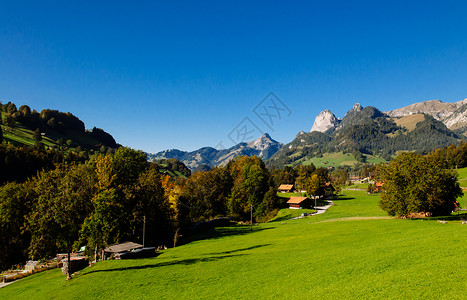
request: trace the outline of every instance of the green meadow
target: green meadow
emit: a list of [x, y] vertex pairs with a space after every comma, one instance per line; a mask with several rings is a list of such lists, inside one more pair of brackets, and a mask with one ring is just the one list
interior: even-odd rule
[[[457, 299], [464, 298], [467, 287], [467, 267], [466, 242], [467, 226], [455, 219], [443, 224], [435, 220], [404, 220], [389, 218], [377, 205], [378, 195], [369, 195], [360, 191], [346, 191], [325, 214], [294, 220], [284, 218], [255, 226], [250, 230], [248, 226], [237, 226], [218, 228], [190, 243], [163, 251], [157, 258], [135, 260], [103, 261], [81, 271], [69, 282], [57, 269], [33, 275], [0, 289], [0, 299], [114, 299], [119, 298], [142, 299], [285, 299], [406, 298]], [[289, 209], [278, 212], [286, 217]]]
[[[354, 166], [359, 163], [352, 154], [348, 153], [344, 154], [343, 152], [337, 152], [333, 153], [326, 153], [321, 156], [323, 157], [304, 158], [298, 161], [304, 165], [309, 165], [312, 163], [317, 167], [328, 167], [333, 166], [331, 167], [346, 166]], [[387, 161], [377, 156], [365, 155], [367, 163], [377, 164], [381, 162], [385, 162]]]
[[460, 186], [463, 187], [467, 188], [467, 168], [461, 168], [456, 170], [458, 174], [459, 182]]

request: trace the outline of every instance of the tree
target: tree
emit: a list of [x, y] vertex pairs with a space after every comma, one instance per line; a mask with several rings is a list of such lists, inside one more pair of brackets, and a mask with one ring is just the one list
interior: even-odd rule
[[395, 215], [407, 217], [412, 213], [428, 212], [434, 215], [443, 215], [450, 214], [455, 207], [456, 202], [456, 198], [462, 196], [462, 191], [457, 180], [457, 175], [451, 170], [443, 169], [437, 161], [429, 157], [419, 155], [412, 153], [402, 153], [387, 165], [379, 165], [377, 177], [383, 183], [380, 201], [380, 207], [391, 215]]
[[374, 193], [375, 189], [375, 186], [374, 185], [370, 183], [367, 188], [367, 193], [371, 194]]
[[1, 126], [0, 127], [0, 145], [3, 141], [3, 130]]
[[4, 119], [3, 124], [4, 124], [10, 128], [14, 128], [16, 123], [15, 119], [10, 115], [8, 115], [8, 114], [4, 116]]
[[232, 217], [244, 220], [252, 220], [252, 215], [260, 212], [254, 209], [263, 201], [265, 193], [269, 190], [268, 181], [269, 183], [269, 174], [263, 162], [259, 158], [255, 157], [238, 156], [238, 157], [228, 163], [227, 168], [233, 180], [233, 186], [229, 197], [228, 204], [229, 212]]
[[127, 186], [135, 183], [141, 173], [147, 169], [149, 165], [146, 158], [146, 154], [144, 152], [131, 149], [127, 147], [121, 147], [117, 149], [113, 157], [112, 166], [115, 171], [116, 176], [115, 180], [117, 185], [123, 186]]
[[43, 139], [42, 138], [41, 132], [38, 127], [34, 132], [33, 134], [33, 138], [35, 142], [39, 142]]
[[47, 172], [42, 172], [36, 180], [36, 192], [38, 196], [33, 209], [27, 218], [27, 228], [31, 235], [30, 254], [36, 258], [42, 258], [55, 255], [57, 251], [66, 251], [68, 259], [68, 270], [67, 279], [71, 279], [70, 254], [72, 252], [74, 244], [78, 239], [79, 232], [86, 216], [89, 215], [91, 208], [91, 200], [95, 192], [95, 174], [91, 166], [82, 164], [71, 168], [65, 167], [60, 167], [54, 170]]
[[[148, 244], [156, 245], [156, 242], [165, 241], [172, 237], [173, 228], [172, 223], [174, 213], [168, 200], [165, 196], [164, 190], [162, 187], [160, 175], [156, 166], [152, 165], [147, 171], [141, 173], [135, 185], [135, 195], [133, 201], [133, 208], [130, 221], [130, 226], [136, 234], [137, 237], [141, 237]], [[141, 229], [141, 225], [144, 218], [146, 221], [146, 230], [144, 239]]]
[[189, 212], [189, 217], [191, 221], [196, 222], [205, 219], [211, 219], [217, 216], [225, 216], [228, 214], [227, 207], [227, 201], [233, 184], [232, 179], [228, 171], [223, 167], [216, 167], [208, 171], [199, 171], [190, 176], [185, 183], [181, 197], [185, 206], [190, 209]]
[[307, 193], [309, 196], [313, 196], [314, 198], [321, 195], [322, 185], [319, 177], [317, 174], [313, 174], [306, 182], [305, 185], [307, 192]]
[[347, 172], [343, 169], [339, 169], [335, 175], [336, 178], [335, 183], [338, 187], [342, 190], [344, 186], [348, 180], [349, 177]]
[[27, 257], [26, 249], [29, 245], [30, 241], [28, 233], [22, 230], [23, 225], [25, 221], [25, 216], [30, 210], [35, 194], [30, 181], [23, 184], [13, 182], [6, 184], [0, 188], [0, 269], [4, 269], [8, 268], [13, 264], [23, 262]]

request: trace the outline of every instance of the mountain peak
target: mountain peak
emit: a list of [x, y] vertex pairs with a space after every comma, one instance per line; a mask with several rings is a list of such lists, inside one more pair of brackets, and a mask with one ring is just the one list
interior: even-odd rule
[[326, 109], [318, 114], [318, 115], [315, 119], [313, 126], [310, 132], [316, 131], [321, 132], [326, 132], [327, 130], [335, 128], [339, 123], [339, 119], [328, 109]]
[[362, 110], [363, 108], [360, 103], [355, 103], [352, 108], [352, 109], [347, 112], [346, 115], [353, 112], [358, 112]]
[[247, 146], [251, 148], [253, 148], [257, 150], [263, 150], [275, 144], [281, 144], [279, 143], [271, 138], [271, 137], [268, 133], [264, 133], [264, 134], [255, 140], [247, 143]]

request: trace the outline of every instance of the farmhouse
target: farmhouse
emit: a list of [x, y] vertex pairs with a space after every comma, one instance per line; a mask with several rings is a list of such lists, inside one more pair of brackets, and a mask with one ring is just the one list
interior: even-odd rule
[[290, 197], [290, 198], [287, 203], [288, 205], [289, 203], [289, 208], [294, 209], [311, 208], [312, 206], [312, 201], [310, 198], [306, 197]]
[[284, 193], [288, 193], [293, 192], [294, 188], [293, 184], [281, 184], [278, 189], [279, 192]]

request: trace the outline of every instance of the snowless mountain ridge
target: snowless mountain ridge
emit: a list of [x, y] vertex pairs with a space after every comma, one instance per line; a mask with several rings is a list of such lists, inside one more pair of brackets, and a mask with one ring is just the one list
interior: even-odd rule
[[[443, 122], [450, 130], [462, 129], [467, 128], [467, 98], [465, 99], [454, 103], [444, 102], [440, 100], [432, 100], [415, 103], [411, 105], [393, 110], [384, 112], [388, 117], [397, 118], [415, 114], [425, 114], [433, 116], [437, 120]], [[310, 132], [316, 131], [321, 132], [325, 132], [329, 130], [337, 130], [341, 127], [339, 125], [343, 119], [339, 119], [328, 109], [323, 111], [317, 116]], [[362, 110], [362, 106], [358, 103], [356, 103], [351, 110], [346, 113], [345, 118], [357, 112]]]
[[[345, 127], [353, 124], [357, 124], [362, 117], [389, 117], [395, 119], [410, 115], [419, 114], [425, 114], [433, 116], [437, 120], [443, 122], [449, 129], [454, 130], [459, 134], [464, 133], [467, 137], [467, 97], [466, 99], [452, 103], [435, 100], [424, 101], [383, 113], [373, 107], [367, 107], [363, 108], [359, 103], [354, 104], [352, 108], [348, 111], [342, 119], [337, 117], [328, 109], [321, 112], [316, 118], [310, 132], [329, 132], [337, 131]], [[239, 155], [245, 155], [250, 156], [255, 155], [265, 160], [271, 157], [285, 145], [274, 140], [266, 133], [255, 140], [245, 143], [238, 144], [228, 149], [215, 149], [211, 147], [206, 147], [190, 152], [175, 149], [162, 151], [156, 154], [148, 154], [148, 159], [176, 158], [185, 163], [192, 171], [201, 165], [207, 165], [210, 167], [226, 164], [235, 157]], [[300, 131], [297, 135], [297, 137], [306, 132]]]

